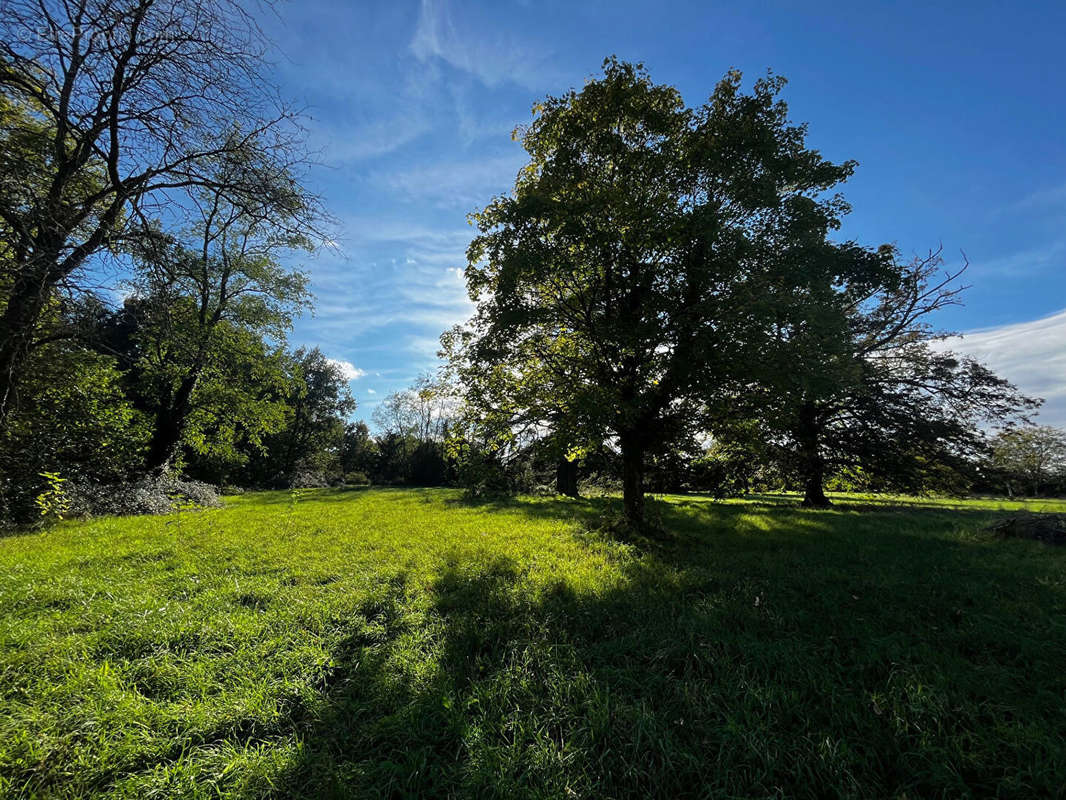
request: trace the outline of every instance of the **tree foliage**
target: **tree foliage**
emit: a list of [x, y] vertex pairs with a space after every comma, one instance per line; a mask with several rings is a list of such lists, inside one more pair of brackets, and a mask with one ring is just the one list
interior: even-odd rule
[[301, 470], [323, 475], [335, 475], [357, 469], [347, 469], [342, 466], [346, 418], [355, 410], [356, 405], [341, 367], [331, 361], [317, 348], [308, 349], [300, 348], [291, 357], [292, 379], [283, 400], [287, 412], [284, 428], [264, 438], [261, 449], [253, 454], [248, 472], [252, 484], [288, 486], [296, 473]]
[[879, 267], [877, 255], [852, 245], [833, 245], [826, 238], [848, 208], [841, 198], [825, 193], [852, 173], [854, 162], [832, 163], [805, 145], [806, 127], [789, 122], [786, 105], [777, 98], [784, 80], [767, 76], [744, 94], [739, 72], [728, 73], [701, 108], [687, 108], [675, 88], [654, 84], [642, 67], [607, 59], [601, 79], [537, 105], [535, 119], [520, 135], [531, 162], [517, 176], [514, 191], [473, 216], [480, 232], [468, 250], [467, 283], [478, 310], [469, 329], [452, 333], [445, 346], [458, 356], [457, 368], [470, 405], [508, 430], [520, 426], [547, 426], [579, 445], [611, 438], [622, 452], [626, 514], [633, 524], [642, 520], [645, 456], [688, 436], [704, 419], [709, 399], [747, 372], [770, 320], [783, 309], [778, 299]]
[[4, 244], [4, 302], [0, 310], [0, 427], [6, 416], [48, 304], [65, 285], [80, 285], [84, 268], [100, 254], [122, 250], [158, 219], [179, 228], [183, 219], [200, 220], [199, 198], [206, 191], [250, 218], [269, 207], [277, 230], [304, 236], [318, 229], [319, 205], [294, 177], [305, 160], [295, 114], [276, 101], [276, 94], [263, 76], [265, 42], [249, 11], [237, 0], [73, 0], [69, 2], [11, 0], [0, 5], [0, 102], [5, 174], [0, 205], [0, 239]]
[[59, 473], [66, 482], [119, 482], [135, 476], [151, 434], [148, 418], [134, 406], [126, 392], [115, 359], [89, 351], [66, 339], [34, 349], [30, 364], [32, 368], [23, 388], [35, 401], [18, 406], [0, 440], [0, 522], [22, 522], [32, 518], [34, 497], [47, 488], [43, 472]]
[[957, 302], [962, 289], [956, 282], [962, 271], [940, 273], [943, 262], [939, 250], [909, 262], [901, 262], [894, 248], [881, 248], [883, 270], [876, 283], [831, 287], [792, 306], [801, 310], [798, 324], [776, 327], [760, 363], [765, 366], [755, 386], [745, 388], [734, 410], [762, 421], [764, 438], [775, 443], [801, 477], [807, 506], [829, 505], [823, 489], [828, 474], [858, 468], [879, 486], [909, 492], [930, 483], [930, 465], [963, 470], [979, 458], [985, 447], [984, 425], [1005, 425], [1025, 418], [1040, 403], [1020, 394], [1014, 386], [975, 361], [947, 351], [936, 344], [946, 336], [931, 326], [934, 313]]
[[1024, 426], [1002, 432], [993, 440], [989, 465], [998, 480], [1009, 495], [1019, 490], [1030, 490], [1033, 496], [1040, 495], [1041, 489], [1057, 483], [1061, 486], [1066, 478], [1066, 431], [1049, 426]]

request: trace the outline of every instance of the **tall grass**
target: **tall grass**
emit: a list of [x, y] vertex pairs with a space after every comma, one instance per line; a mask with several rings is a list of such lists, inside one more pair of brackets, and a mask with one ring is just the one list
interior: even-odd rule
[[609, 501], [536, 499], [469, 505], [447, 490], [324, 490], [299, 497], [271, 492], [232, 499], [226, 509], [148, 517], [63, 523], [50, 531], [0, 539], [0, 793], [13, 797], [423, 797], [1054, 796], [1066, 783], [1066, 549], [994, 538], [980, 529], [1010, 506], [994, 501], [955, 503], [849, 498], [830, 511], [802, 511], [780, 495], [727, 504], [674, 496], [658, 506], [670, 535], [662, 541], [621, 542], [589, 529]]

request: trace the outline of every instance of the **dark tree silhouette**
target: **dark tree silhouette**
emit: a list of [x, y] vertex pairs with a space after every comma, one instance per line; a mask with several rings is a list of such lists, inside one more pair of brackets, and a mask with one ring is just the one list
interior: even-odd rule
[[881, 251], [890, 267], [877, 286], [826, 287], [823, 292], [796, 299], [792, 306], [793, 322], [778, 329], [761, 361], [765, 367], [758, 387], [751, 387], [734, 409], [736, 418], [748, 415], [761, 419], [766, 438], [784, 437], [791, 459], [803, 479], [805, 506], [825, 507], [831, 504], [823, 489], [828, 472], [857, 465], [902, 485], [924, 463], [961, 464], [973, 460], [986, 448], [982, 425], [1003, 425], [1023, 419], [1040, 404], [977, 362], [936, 346], [946, 335], [931, 326], [935, 312], [958, 302], [965, 287], [957, 282], [966, 266], [954, 272], [941, 272], [943, 262], [940, 250], [902, 264], [893, 247]]
[[690, 434], [703, 420], [703, 409], [733, 371], [747, 371], [751, 348], [776, 310], [770, 287], [820, 285], [840, 266], [850, 269], [862, 259], [837, 259], [826, 236], [847, 209], [843, 201], [824, 192], [850, 176], [854, 163], [833, 164], [805, 146], [805, 127], [789, 123], [786, 107], [777, 97], [784, 80], [772, 77], [757, 81], [749, 95], [742, 92], [740, 73], [729, 73], [702, 108], [687, 109], [675, 88], [653, 84], [641, 67], [607, 59], [603, 76], [563, 96], [546, 98], [521, 136], [531, 162], [519, 173], [513, 194], [498, 198], [475, 217], [480, 233], [468, 250], [467, 282], [478, 311], [469, 329], [450, 334], [445, 347], [458, 356], [459, 381], [478, 414], [495, 416], [500, 431], [515, 423], [558, 429], [561, 420], [577, 446], [610, 438], [622, 453], [625, 517], [634, 525], [643, 524], [645, 457]]

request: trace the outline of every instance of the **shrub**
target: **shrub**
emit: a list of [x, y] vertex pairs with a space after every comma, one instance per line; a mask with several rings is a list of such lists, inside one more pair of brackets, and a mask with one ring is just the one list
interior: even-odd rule
[[449, 470], [443, 445], [433, 441], [425, 441], [418, 444], [410, 456], [409, 465], [410, 482], [416, 485], [425, 486], [439, 486], [447, 483]]
[[623, 484], [619, 478], [606, 472], [600, 471], [588, 475], [579, 482], [579, 490], [581, 494], [591, 497], [600, 497], [621, 492]]
[[288, 488], [293, 489], [318, 488], [325, 488], [329, 486], [329, 482], [326, 476], [322, 472], [304, 467], [296, 469], [289, 479]]
[[471, 498], [481, 498], [515, 493], [514, 481], [510, 480], [507, 469], [497, 458], [475, 451], [459, 462], [458, 472], [459, 482], [465, 489], [466, 495]]
[[186, 481], [170, 477], [157, 478], [144, 478], [135, 482], [111, 485], [72, 481], [65, 487], [71, 514], [79, 516], [165, 514], [182, 508], [193, 507], [204, 508], [222, 506], [218, 489], [212, 485], [195, 481]]
[[42, 517], [50, 520], [57, 519], [61, 520], [70, 513], [70, 499], [64, 485], [67, 480], [52, 472], [44, 472], [39, 475], [48, 482], [48, 489], [35, 497], [35, 505], [39, 510]]
[[758, 463], [741, 448], [729, 445], [717, 446], [709, 452], [692, 463], [692, 485], [695, 490], [709, 492], [716, 498], [721, 499], [745, 494], [755, 488], [759, 469]]
[[[68, 515], [55, 505], [76, 481], [116, 485], [132, 478], [131, 465], [141, 464], [150, 432], [147, 418], [126, 398], [122, 375], [113, 359], [85, 350], [72, 340], [50, 343], [34, 351], [25, 380], [19, 385], [18, 401], [12, 407], [0, 445], [0, 520], [7, 525], [35, 523]], [[55, 482], [46, 475], [62, 476]]]
[[353, 471], [348, 473], [344, 477], [344, 482], [349, 485], [369, 485], [370, 483], [369, 477], [364, 472], [358, 471]]

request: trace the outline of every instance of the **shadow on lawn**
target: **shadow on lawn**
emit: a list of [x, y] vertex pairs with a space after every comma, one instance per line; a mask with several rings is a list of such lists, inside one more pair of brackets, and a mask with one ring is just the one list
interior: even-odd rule
[[[365, 604], [337, 651], [322, 703], [292, 721], [304, 745], [298, 760], [269, 794], [287, 797], [616, 797], [896, 795], [1051, 795], [1066, 780], [1066, 760], [1055, 746], [1065, 732], [1055, 701], [1066, 688], [1055, 654], [1066, 652], [1066, 632], [1050, 624], [1051, 611], [1063, 612], [1063, 592], [1037, 580], [1020, 586], [1016, 561], [1033, 555], [1018, 547], [992, 562], [985, 547], [946, 538], [916, 537], [871, 516], [870, 542], [856, 541], [854, 516], [808, 513], [787, 516], [791, 535], [772, 527], [755, 533], [737, 526], [750, 507], [677, 503], [667, 514], [680, 535], [624, 562], [617, 582], [596, 591], [545, 580], [530, 567], [500, 557], [486, 564], [452, 559], [428, 587], [397, 575]], [[557, 503], [507, 501], [491, 507], [539, 516], [598, 513], [600, 501]], [[1013, 611], [1023, 600], [1049, 612], [1047, 617]], [[926, 523], [944, 522], [953, 512], [932, 512]], [[810, 535], [796, 535], [797, 517]]]
[[[660, 554], [672, 544], [681, 545], [686, 552], [695, 544], [719, 540], [723, 534], [734, 534], [745, 527], [751, 528], [751, 520], [762, 518], [773, 524], [753, 530], [764, 541], [794, 542], [796, 532], [817, 532], [824, 536], [852, 536], [858, 523], [881, 536], [904, 521], [903, 529], [892, 531], [906, 536], [929, 530], [951, 530], [960, 525], [976, 530], [994, 519], [1016, 512], [1008, 511], [897, 503], [841, 502], [828, 509], [804, 509], [797, 503], [774, 500], [774, 496], [753, 496], [754, 502], [722, 503], [697, 494], [687, 498], [674, 495], [669, 502], [648, 498], [648, 516], [660, 519], [666, 536], [657, 540], [641, 540], [641, 545]], [[590, 529], [598, 528], [605, 518], [621, 516], [621, 498], [607, 497], [539, 498], [503, 497], [471, 500], [463, 497], [450, 498], [444, 502], [459, 508], [471, 508], [494, 512], [518, 513], [533, 519], [572, 520]], [[859, 520], [847, 511], [862, 513]], [[440, 501], [426, 497], [426, 503]]]

